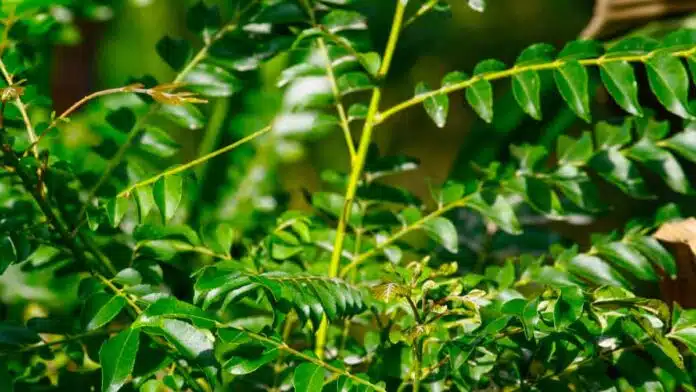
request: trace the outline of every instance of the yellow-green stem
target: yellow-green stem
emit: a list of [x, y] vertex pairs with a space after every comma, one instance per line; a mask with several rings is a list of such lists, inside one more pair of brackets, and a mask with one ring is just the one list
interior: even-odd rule
[[[345, 240], [347, 224], [359, 182], [362, 173], [376, 123], [376, 116], [379, 110], [379, 105], [381, 98], [381, 89], [377, 87], [372, 90], [372, 96], [356, 156], [353, 161], [342, 212], [337, 227], [329, 268], [329, 277], [336, 277], [339, 271], [341, 256]], [[382, 63], [376, 77], [381, 80], [387, 75], [396, 48], [403, 23], [407, 0], [398, 0], [389, 36]], [[323, 358], [328, 331], [328, 319], [324, 316], [317, 332], [315, 346], [315, 353], [319, 358]]]
[[[640, 55], [616, 56], [604, 56], [597, 58], [574, 60], [557, 60], [547, 63], [518, 66], [513, 67], [505, 70], [478, 75], [464, 81], [446, 86], [414, 97], [385, 110], [377, 114], [376, 123], [380, 124], [397, 113], [408, 108], [421, 103], [427, 99], [438, 95], [451, 93], [466, 89], [478, 81], [483, 80], [491, 81], [505, 78], [517, 75], [527, 71], [533, 71], [554, 70], [559, 68], [569, 62], [575, 61], [584, 66], [599, 66], [606, 63], [621, 62], [636, 62], [645, 63], [658, 52], [651, 52]], [[696, 46], [685, 50], [671, 52], [672, 56], [684, 58], [696, 54]]]

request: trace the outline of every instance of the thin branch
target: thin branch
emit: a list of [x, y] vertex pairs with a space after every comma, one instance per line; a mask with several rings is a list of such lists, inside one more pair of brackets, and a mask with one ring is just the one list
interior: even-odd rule
[[420, 229], [429, 221], [446, 213], [452, 209], [465, 206], [468, 201], [468, 196], [453, 202], [445, 205], [432, 212], [428, 215], [422, 218], [410, 225], [406, 226], [370, 250], [354, 258], [351, 263], [342, 268], [338, 277], [343, 277], [349, 272], [389, 246], [406, 235], [416, 230]]
[[366, 380], [356, 376], [349, 372], [331, 365], [318, 358], [305, 354], [288, 346], [285, 342], [281, 342], [247, 330], [239, 328], [233, 328], [244, 333], [253, 339], [273, 346], [284, 352], [302, 359], [315, 365], [323, 368], [334, 374], [346, 377], [355, 383], [367, 386], [376, 391], [382, 392], [386, 392], [385, 389]]
[[330, 55], [323, 38], [319, 38], [318, 43], [320, 48], [324, 54], [326, 59], [326, 72], [331, 85], [332, 92], [334, 96], [335, 105], [340, 121], [340, 125], [342, 129], [351, 160], [355, 159], [356, 152], [346, 111], [341, 99], [341, 94], [338, 87]]
[[87, 338], [95, 336], [107, 335], [113, 332], [113, 330], [101, 329], [91, 331], [74, 335], [64, 335], [66, 338], [49, 341], [44, 341], [41, 343], [34, 345], [23, 347], [15, 351], [8, 351], [0, 353], [0, 357], [4, 357], [12, 355], [36, 351], [44, 348], [58, 345], [62, 345]]
[[118, 194], [117, 197], [129, 197], [134, 190], [140, 187], [152, 184], [159, 180], [160, 178], [180, 173], [210, 160], [218, 156], [228, 152], [265, 134], [272, 130], [272, 126], [267, 126], [233, 143], [187, 163], [170, 169], [160, 173], [155, 176], [132, 185]]
[[[463, 90], [471, 86], [478, 81], [483, 80], [491, 81], [511, 77], [527, 71], [534, 71], [553, 70], [558, 69], [570, 61], [561, 59], [546, 63], [522, 66], [515, 66], [505, 70], [478, 75], [464, 81], [422, 94], [416, 96], [377, 114], [376, 123], [379, 124], [401, 111], [423, 102], [428, 99], [441, 94], [448, 94]], [[656, 51], [641, 55], [617, 56], [608, 57], [604, 56], [598, 58], [577, 60], [578, 63], [584, 66], [600, 66], [601, 64], [626, 61], [628, 62], [644, 63], [655, 55]], [[688, 57], [696, 53], [696, 46], [688, 49], [670, 53], [670, 55], [677, 57], [684, 58]]]

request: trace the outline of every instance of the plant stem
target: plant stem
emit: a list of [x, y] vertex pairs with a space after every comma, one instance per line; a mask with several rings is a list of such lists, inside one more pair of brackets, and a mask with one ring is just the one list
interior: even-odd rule
[[[77, 223], [81, 222], [91, 202], [94, 198], [99, 190], [110, 177], [113, 172], [120, 163], [133, 142], [140, 133], [139, 129], [144, 125], [147, 118], [155, 112], [159, 105], [156, 104], [151, 106], [147, 113], [138, 119], [127, 138], [107, 164], [106, 168], [98, 180], [89, 192], [84, 204], [78, 216]], [[211, 46], [229, 32], [237, 28], [236, 19], [235, 22], [229, 23], [224, 26], [208, 41], [204, 45], [194, 57], [177, 75], [173, 81], [174, 84], [181, 83], [188, 73], [192, 71], [196, 65], [205, 59]]]
[[182, 172], [206, 162], [216, 157], [232, 150], [241, 145], [251, 141], [271, 131], [273, 127], [267, 126], [243, 138], [238, 140], [233, 143], [187, 163], [170, 169], [160, 173], [150, 178], [132, 185], [118, 194], [117, 197], [129, 197], [131, 192], [137, 188], [155, 183], [158, 180], [163, 177], [173, 175]]
[[102, 329], [98, 329], [75, 335], [65, 335], [65, 338], [51, 341], [45, 341], [41, 343], [34, 345], [21, 348], [15, 351], [8, 351], [0, 353], [0, 357], [23, 353], [32, 352], [47, 347], [66, 344], [75, 341], [81, 340], [85, 338], [96, 336], [106, 335], [114, 331], [111, 330]]
[[385, 389], [366, 380], [356, 376], [342, 369], [340, 369], [329, 364], [320, 359], [314, 357], [303, 353], [290, 347], [284, 342], [280, 342], [255, 333], [247, 330], [235, 328], [243, 332], [253, 339], [265, 343], [272, 345], [280, 350], [323, 368], [335, 374], [347, 377], [355, 383], [367, 386], [376, 391], [382, 392], [386, 392]]
[[[25, 124], [29, 140], [32, 146], [31, 150], [34, 156], [38, 158], [38, 149], [36, 145], [37, 137], [34, 129], [27, 112], [26, 107], [21, 99], [18, 95], [16, 99], [15, 98], [16, 105], [20, 113]], [[4, 79], [8, 86], [13, 86], [13, 80], [12, 75], [10, 75], [4, 63], [0, 57], [0, 71], [2, 74]], [[10, 27], [6, 26], [6, 31]]]
[[[381, 91], [378, 86], [372, 89], [372, 96], [356, 156], [353, 162], [345, 197], [343, 209], [337, 226], [335, 239], [329, 267], [329, 277], [337, 277], [345, 239], [347, 224], [350, 218], [350, 213], [367, 155], [372, 139], [372, 135], [375, 125], [381, 97]], [[377, 79], [383, 79], [388, 72], [398, 41], [403, 22], [407, 2], [403, 0], [398, 0], [389, 37], [381, 66], [377, 74]], [[317, 332], [316, 339], [315, 352], [319, 359], [323, 357], [328, 331], [328, 319], [324, 316]]]
[[343, 277], [350, 271], [357, 267], [371, 257], [375, 255], [391, 244], [408, 234], [423, 227], [427, 222], [446, 213], [452, 209], [465, 206], [468, 200], [468, 196], [453, 202], [445, 205], [410, 225], [403, 228], [373, 248], [353, 259], [351, 263], [342, 268], [338, 277]]
[[350, 158], [352, 163], [356, 156], [355, 146], [352, 138], [351, 131], [345, 108], [341, 100], [341, 95], [337, 83], [330, 55], [323, 38], [319, 38], [318, 43], [320, 48], [324, 54], [326, 59], [326, 72], [331, 85], [332, 91], [334, 97], [336, 110], [339, 116], [340, 123], [349, 153]]
[[[556, 60], [551, 62], [524, 66], [515, 66], [505, 70], [478, 75], [464, 81], [422, 94], [416, 96], [377, 114], [376, 123], [380, 124], [397, 113], [408, 108], [421, 103], [427, 99], [438, 95], [451, 93], [466, 89], [478, 81], [483, 80], [491, 81], [514, 76], [527, 71], [534, 71], [553, 70], [558, 69], [569, 62], [571, 60]], [[655, 55], [656, 51], [640, 55], [616, 56], [609, 57], [603, 56], [598, 58], [577, 60], [572, 60], [584, 66], [600, 66], [605, 63], [624, 62], [637, 62], [644, 63]], [[669, 54], [676, 57], [684, 58], [688, 57], [696, 53], [696, 46], [685, 50], [673, 52]]]

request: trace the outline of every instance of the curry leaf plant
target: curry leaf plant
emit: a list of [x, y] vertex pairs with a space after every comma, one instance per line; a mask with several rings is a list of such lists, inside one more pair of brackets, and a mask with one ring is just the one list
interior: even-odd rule
[[[696, 319], [693, 258], [696, 251], [693, 168], [696, 163], [696, 113], [689, 99], [696, 72], [696, 31], [679, 29], [657, 37], [633, 34], [610, 42], [570, 41], [560, 48], [533, 42], [511, 62], [483, 58], [470, 69], [445, 71], [437, 84], [424, 80], [390, 91], [405, 34], [435, 17], [464, 7], [476, 19], [487, 13], [487, 0], [383, 0], [392, 20], [384, 33], [360, 1], [314, 0], [255, 0], [169, 5], [181, 12], [187, 29], [162, 36], [149, 50], [167, 67], [163, 81], [145, 73], [61, 107], [52, 103], [49, 70], [53, 48], [81, 31], [80, 17], [99, 21], [123, 9], [103, 2], [17, 0], [0, 3], [0, 279], [0, 390], [199, 391], [572, 391], [695, 390]], [[580, 120], [542, 139], [530, 134], [505, 146], [505, 153], [484, 165], [471, 162], [466, 181], [429, 181], [429, 192], [417, 192], [400, 181], [422, 172], [421, 159], [377, 146], [379, 131], [411, 112], [432, 120], [433, 133], [450, 126], [447, 119], [460, 110], [491, 124], [502, 115], [499, 98], [507, 90], [524, 113], [544, 129], [556, 124], [547, 107], [554, 99]], [[300, 184], [301, 201], [284, 199], [281, 182], [289, 166], [335, 137], [346, 153], [333, 156], [342, 164], [316, 168], [318, 184]]]

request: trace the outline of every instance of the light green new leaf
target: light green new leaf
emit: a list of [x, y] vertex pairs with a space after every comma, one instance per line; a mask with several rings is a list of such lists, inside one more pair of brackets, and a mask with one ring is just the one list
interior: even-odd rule
[[139, 329], [135, 329], [131, 328], [121, 332], [104, 343], [101, 348], [99, 353], [102, 370], [102, 392], [116, 392], [123, 386], [133, 370], [138, 349], [139, 343]]
[[154, 199], [160, 211], [163, 221], [167, 222], [174, 216], [182, 198], [183, 186], [183, 179], [177, 175], [173, 175], [169, 176], [164, 176], [155, 183], [153, 187], [153, 193]]
[[542, 116], [540, 100], [540, 93], [541, 81], [539, 75], [536, 71], [524, 71], [513, 76], [512, 85], [513, 93], [516, 100], [520, 106], [528, 115], [537, 120], [541, 120]]
[[448, 251], [451, 253], [457, 253], [458, 249], [458, 239], [456, 227], [454, 225], [451, 221], [443, 217], [436, 217], [424, 223], [424, 228], [428, 234]]
[[688, 98], [689, 80], [687, 72], [682, 63], [681, 60], [669, 54], [662, 53], [651, 57], [646, 63], [649, 84], [653, 92], [661, 103], [671, 112], [683, 118], [693, 118], [688, 109]]
[[631, 114], [638, 116], [642, 116], [643, 112], [638, 100], [638, 87], [633, 68], [628, 62], [624, 61], [601, 62], [600, 75], [605, 86], [618, 105]]
[[93, 330], [101, 327], [105, 325], [113, 319], [119, 314], [126, 304], [125, 300], [122, 296], [106, 294], [107, 293], [100, 292], [93, 295], [88, 299], [83, 310], [82, 316], [84, 325], [87, 330]]
[[321, 392], [324, 382], [324, 375], [325, 371], [323, 368], [311, 363], [303, 363], [296, 368], [294, 372], [293, 383], [296, 391], [311, 392]]
[[588, 86], [589, 80], [587, 70], [576, 60], [565, 63], [554, 71], [554, 78], [559, 91], [561, 95], [571, 109], [581, 118], [590, 124], [591, 116], [589, 104], [589, 97]]
[[[449, 99], [447, 95], [443, 94], [437, 94], [426, 99], [422, 102], [427, 113], [434, 122], [438, 128], [442, 128], [445, 126], [447, 119], [449, 108]], [[428, 87], [423, 81], [416, 86], [415, 92], [416, 96], [428, 93], [432, 90]]]
[[380, 284], [370, 289], [372, 293], [376, 299], [386, 302], [391, 302], [402, 297], [409, 295], [409, 291], [407, 287], [393, 282], [386, 283]]

